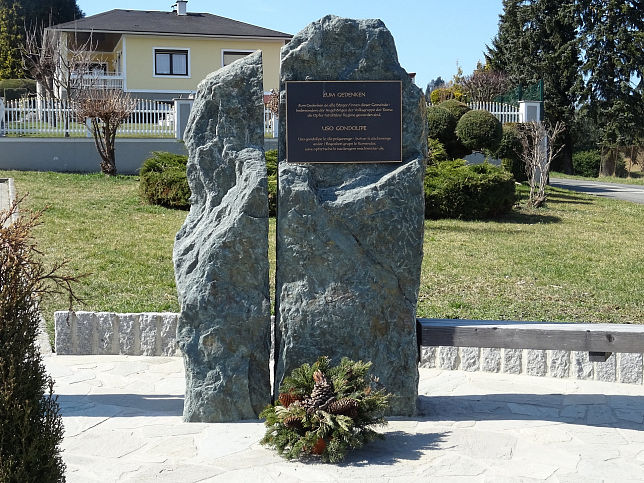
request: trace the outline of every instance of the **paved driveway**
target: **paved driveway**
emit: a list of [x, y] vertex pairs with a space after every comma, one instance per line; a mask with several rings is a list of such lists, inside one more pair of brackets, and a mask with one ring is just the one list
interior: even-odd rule
[[606, 197], [644, 204], [644, 186], [640, 185], [629, 185], [613, 183], [608, 183], [591, 181], [572, 179], [550, 178], [550, 185], [557, 188], [561, 188], [593, 195]]

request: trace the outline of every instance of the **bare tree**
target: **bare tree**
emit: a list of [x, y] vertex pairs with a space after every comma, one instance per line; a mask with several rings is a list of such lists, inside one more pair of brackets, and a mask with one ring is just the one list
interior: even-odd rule
[[530, 192], [528, 202], [529, 206], [536, 208], [542, 205], [546, 200], [545, 188], [548, 182], [551, 162], [560, 152], [563, 146], [555, 148], [557, 139], [565, 129], [565, 125], [559, 121], [553, 126], [549, 126], [544, 123], [533, 122], [523, 124], [520, 133], [523, 149], [521, 156], [523, 161], [530, 186]]
[[509, 80], [505, 74], [501, 72], [492, 70], [479, 65], [479, 67], [470, 75], [463, 78], [461, 84], [465, 93], [470, 101], [492, 101], [498, 96], [506, 91], [509, 85]]
[[71, 98], [76, 90], [83, 85], [83, 79], [92, 75], [90, 70], [91, 60], [94, 54], [94, 46], [91, 35], [83, 43], [74, 38], [70, 41], [57, 30], [34, 27], [30, 29], [25, 26], [25, 42], [21, 49], [23, 67], [42, 87], [49, 98]]
[[115, 139], [118, 128], [130, 115], [135, 107], [135, 103], [129, 94], [117, 89], [103, 89], [92, 88], [81, 90], [73, 99], [72, 104], [75, 114], [86, 122], [90, 121], [92, 134], [99, 154], [102, 159], [101, 170], [105, 175], [116, 175], [115, 148]]

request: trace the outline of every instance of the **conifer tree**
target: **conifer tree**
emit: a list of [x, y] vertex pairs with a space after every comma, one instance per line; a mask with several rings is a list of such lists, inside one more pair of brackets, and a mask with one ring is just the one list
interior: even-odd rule
[[514, 83], [525, 85], [535, 83], [542, 78], [545, 88], [545, 118], [553, 124], [560, 122], [567, 127], [560, 139], [563, 145], [560, 157], [560, 168], [567, 172], [572, 172], [572, 137], [570, 129], [573, 123], [581, 83], [580, 64], [580, 53], [577, 35], [577, 27], [579, 23], [575, 0], [503, 0], [504, 9], [500, 17], [498, 34], [487, 49], [486, 59], [489, 66], [494, 70], [505, 72]]
[[599, 128], [599, 135], [604, 153], [601, 174], [614, 176], [617, 158], [617, 147], [627, 145], [635, 144], [644, 137], [644, 3], [640, 1], [608, 0], [580, 0], [580, 10], [582, 15], [581, 38], [584, 55], [582, 70], [587, 79], [583, 95], [589, 116]]

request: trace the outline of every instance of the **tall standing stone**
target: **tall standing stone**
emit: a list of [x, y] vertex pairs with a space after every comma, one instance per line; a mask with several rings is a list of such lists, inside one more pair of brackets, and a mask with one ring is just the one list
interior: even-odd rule
[[[295, 367], [325, 354], [337, 361], [343, 356], [373, 362], [373, 371], [388, 390], [396, 395], [392, 405], [392, 414], [409, 415], [415, 413], [418, 383], [416, 330], [415, 317], [422, 259], [424, 210], [423, 180], [426, 151], [425, 119], [422, 92], [399, 65], [393, 37], [380, 20], [353, 20], [327, 16], [305, 28], [282, 49], [279, 184], [276, 294], [278, 355], [276, 385]], [[285, 158], [286, 132], [285, 115], [285, 81], [337, 81], [398, 80], [402, 81], [402, 163], [374, 164], [290, 164]]]
[[184, 421], [218, 422], [255, 418], [270, 400], [269, 361], [270, 339], [270, 311], [268, 273], [268, 200], [266, 167], [263, 153], [262, 54], [257, 52], [209, 75], [199, 86], [186, 131], [185, 141], [189, 154], [187, 173], [192, 195], [190, 212], [175, 241], [174, 252], [175, 275], [181, 308], [177, 329], [178, 344], [183, 353], [186, 372], [186, 392], [184, 406]]

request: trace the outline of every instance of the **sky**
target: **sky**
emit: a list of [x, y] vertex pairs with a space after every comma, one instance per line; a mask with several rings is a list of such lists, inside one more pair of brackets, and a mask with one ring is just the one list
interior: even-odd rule
[[[400, 63], [405, 70], [416, 73], [416, 85], [424, 89], [429, 81], [439, 76], [448, 82], [457, 71], [457, 65], [461, 67], [465, 76], [475, 69], [478, 60], [483, 62], [485, 47], [497, 33], [498, 17], [502, 10], [502, 0], [327, 0], [323, 1], [297, 0], [235, 0], [225, 2], [221, 0], [188, 0], [187, 12], [207, 12], [259, 26], [292, 34], [297, 33], [310, 23], [328, 14], [351, 18], [378, 18], [383, 21], [395, 39]], [[114, 9], [160, 10], [170, 11], [173, 0], [111, 0], [107, 2], [95, 0], [77, 0], [77, 5], [88, 16]]]

